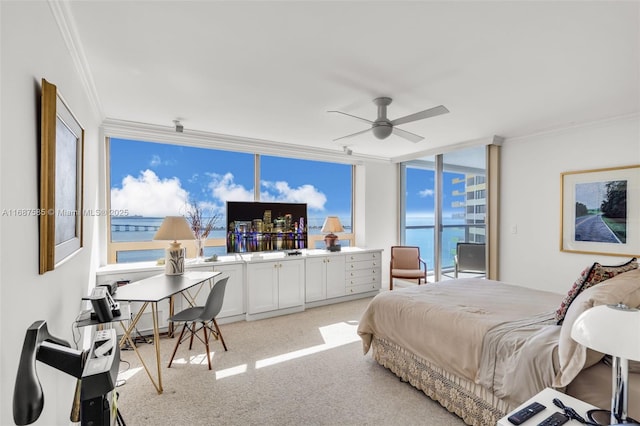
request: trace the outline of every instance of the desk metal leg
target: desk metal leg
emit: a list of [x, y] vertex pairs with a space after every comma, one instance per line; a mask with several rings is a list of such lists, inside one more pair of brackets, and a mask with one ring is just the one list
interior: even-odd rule
[[156, 354], [156, 360], [158, 383], [157, 389], [158, 393], [162, 393], [163, 389], [162, 384], [161, 368], [160, 357], [160, 345], [159, 334], [158, 313], [157, 302], [153, 302], [151, 306], [152, 308], [152, 312], [154, 335], [154, 342]]
[[158, 379], [157, 382], [154, 378], [137, 348], [131, 337], [131, 333], [135, 328], [140, 318], [150, 302], [145, 302], [134, 318], [132, 320], [129, 327], [125, 327], [123, 321], [119, 321], [124, 333], [119, 343], [121, 348], [126, 340], [130, 344], [140, 361], [149, 378], [159, 394], [163, 392], [161, 376], [160, 361], [160, 355], [159, 336], [157, 316], [157, 303], [153, 302], [151, 308], [154, 327], [154, 342], [156, 354], [156, 359]]

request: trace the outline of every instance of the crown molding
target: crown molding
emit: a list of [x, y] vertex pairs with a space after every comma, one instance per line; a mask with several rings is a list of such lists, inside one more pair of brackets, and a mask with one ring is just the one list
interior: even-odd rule
[[449, 145], [437, 147], [403, 156], [394, 157], [390, 160], [394, 163], [407, 162], [425, 157], [442, 154], [449, 152], [472, 147], [487, 145], [502, 145], [505, 138], [495, 135], [491, 137], [483, 138], [464, 141]]
[[91, 106], [92, 110], [98, 121], [102, 121], [105, 117], [104, 113], [86, 56], [84, 52], [73, 16], [68, 4], [68, 2], [59, 0], [47, 0], [54, 17], [78, 74], [80, 80]]
[[391, 162], [388, 158], [361, 155], [355, 153], [348, 155], [341, 150], [334, 150], [277, 142], [269, 140], [243, 137], [195, 130], [185, 129], [181, 132], [176, 132], [174, 127], [106, 118], [102, 124], [104, 136], [164, 143], [180, 144], [189, 146], [227, 150], [241, 152], [323, 161], [327, 161], [351, 164], [363, 164], [367, 162]]

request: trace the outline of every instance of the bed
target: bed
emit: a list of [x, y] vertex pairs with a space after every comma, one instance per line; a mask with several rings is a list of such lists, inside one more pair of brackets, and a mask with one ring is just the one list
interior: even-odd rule
[[[640, 306], [640, 271], [636, 267], [573, 293], [570, 303], [566, 304], [567, 297], [560, 294], [526, 288], [498, 281], [473, 278], [458, 279], [380, 293], [372, 300], [362, 316], [358, 329], [365, 355], [371, 351], [375, 360], [461, 418], [469, 425], [495, 425], [498, 419], [546, 387], [553, 387], [592, 404], [607, 408], [610, 400], [611, 384], [610, 368], [603, 363], [603, 355], [581, 346], [570, 338], [571, 325], [580, 313], [596, 305], [621, 302], [634, 307]], [[639, 396], [637, 378], [631, 379], [630, 402], [630, 415], [637, 419], [640, 415], [633, 398]], [[557, 318], [559, 307], [565, 305], [561, 324]]]

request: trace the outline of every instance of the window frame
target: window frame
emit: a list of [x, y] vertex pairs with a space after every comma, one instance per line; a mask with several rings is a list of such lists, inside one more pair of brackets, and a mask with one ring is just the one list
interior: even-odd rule
[[[156, 143], [165, 143], [176, 146], [195, 147], [216, 150], [223, 150], [235, 152], [253, 154], [254, 160], [254, 201], [260, 201], [260, 155], [266, 155], [295, 160], [303, 160], [331, 162], [350, 166], [351, 182], [350, 207], [351, 211], [351, 232], [340, 234], [340, 241], [348, 241], [350, 246], [355, 246], [356, 225], [355, 221], [356, 179], [356, 167], [354, 163], [337, 161], [326, 158], [321, 159], [297, 157], [292, 155], [283, 155], [279, 153], [262, 153], [245, 150], [235, 150], [219, 147], [214, 144], [203, 145], [199, 144], [180, 143], [180, 141], [155, 140], [154, 136], [137, 135], [133, 136], [127, 135], [105, 135], [105, 185], [106, 211], [111, 211], [111, 139], [116, 137], [136, 141]], [[127, 251], [150, 250], [159, 249], [164, 250], [167, 242], [161, 241], [147, 241], [113, 242], [111, 238], [111, 216], [107, 214], [105, 223], [106, 247], [106, 264], [118, 264], [117, 260], [118, 252]], [[226, 238], [210, 238], [205, 241], [205, 247], [222, 247], [226, 249]], [[307, 245], [310, 250], [314, 249], [316, 245], [324, 240], [324, 234], [308, 235]], [[195, 258], [196, 245], [185, 245], [187, 252], [187, 258]], [[129, 265], [140, 262], [128, 262]]]

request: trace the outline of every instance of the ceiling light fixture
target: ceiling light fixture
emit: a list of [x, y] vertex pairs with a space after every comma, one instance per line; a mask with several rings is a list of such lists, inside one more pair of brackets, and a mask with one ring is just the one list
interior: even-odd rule
[[180, 122], [179, 120], [173, 120], [173, 122], [175, 126], [175, 131], [179, 133], [182, 133], [184, 129], [184, 127]]

